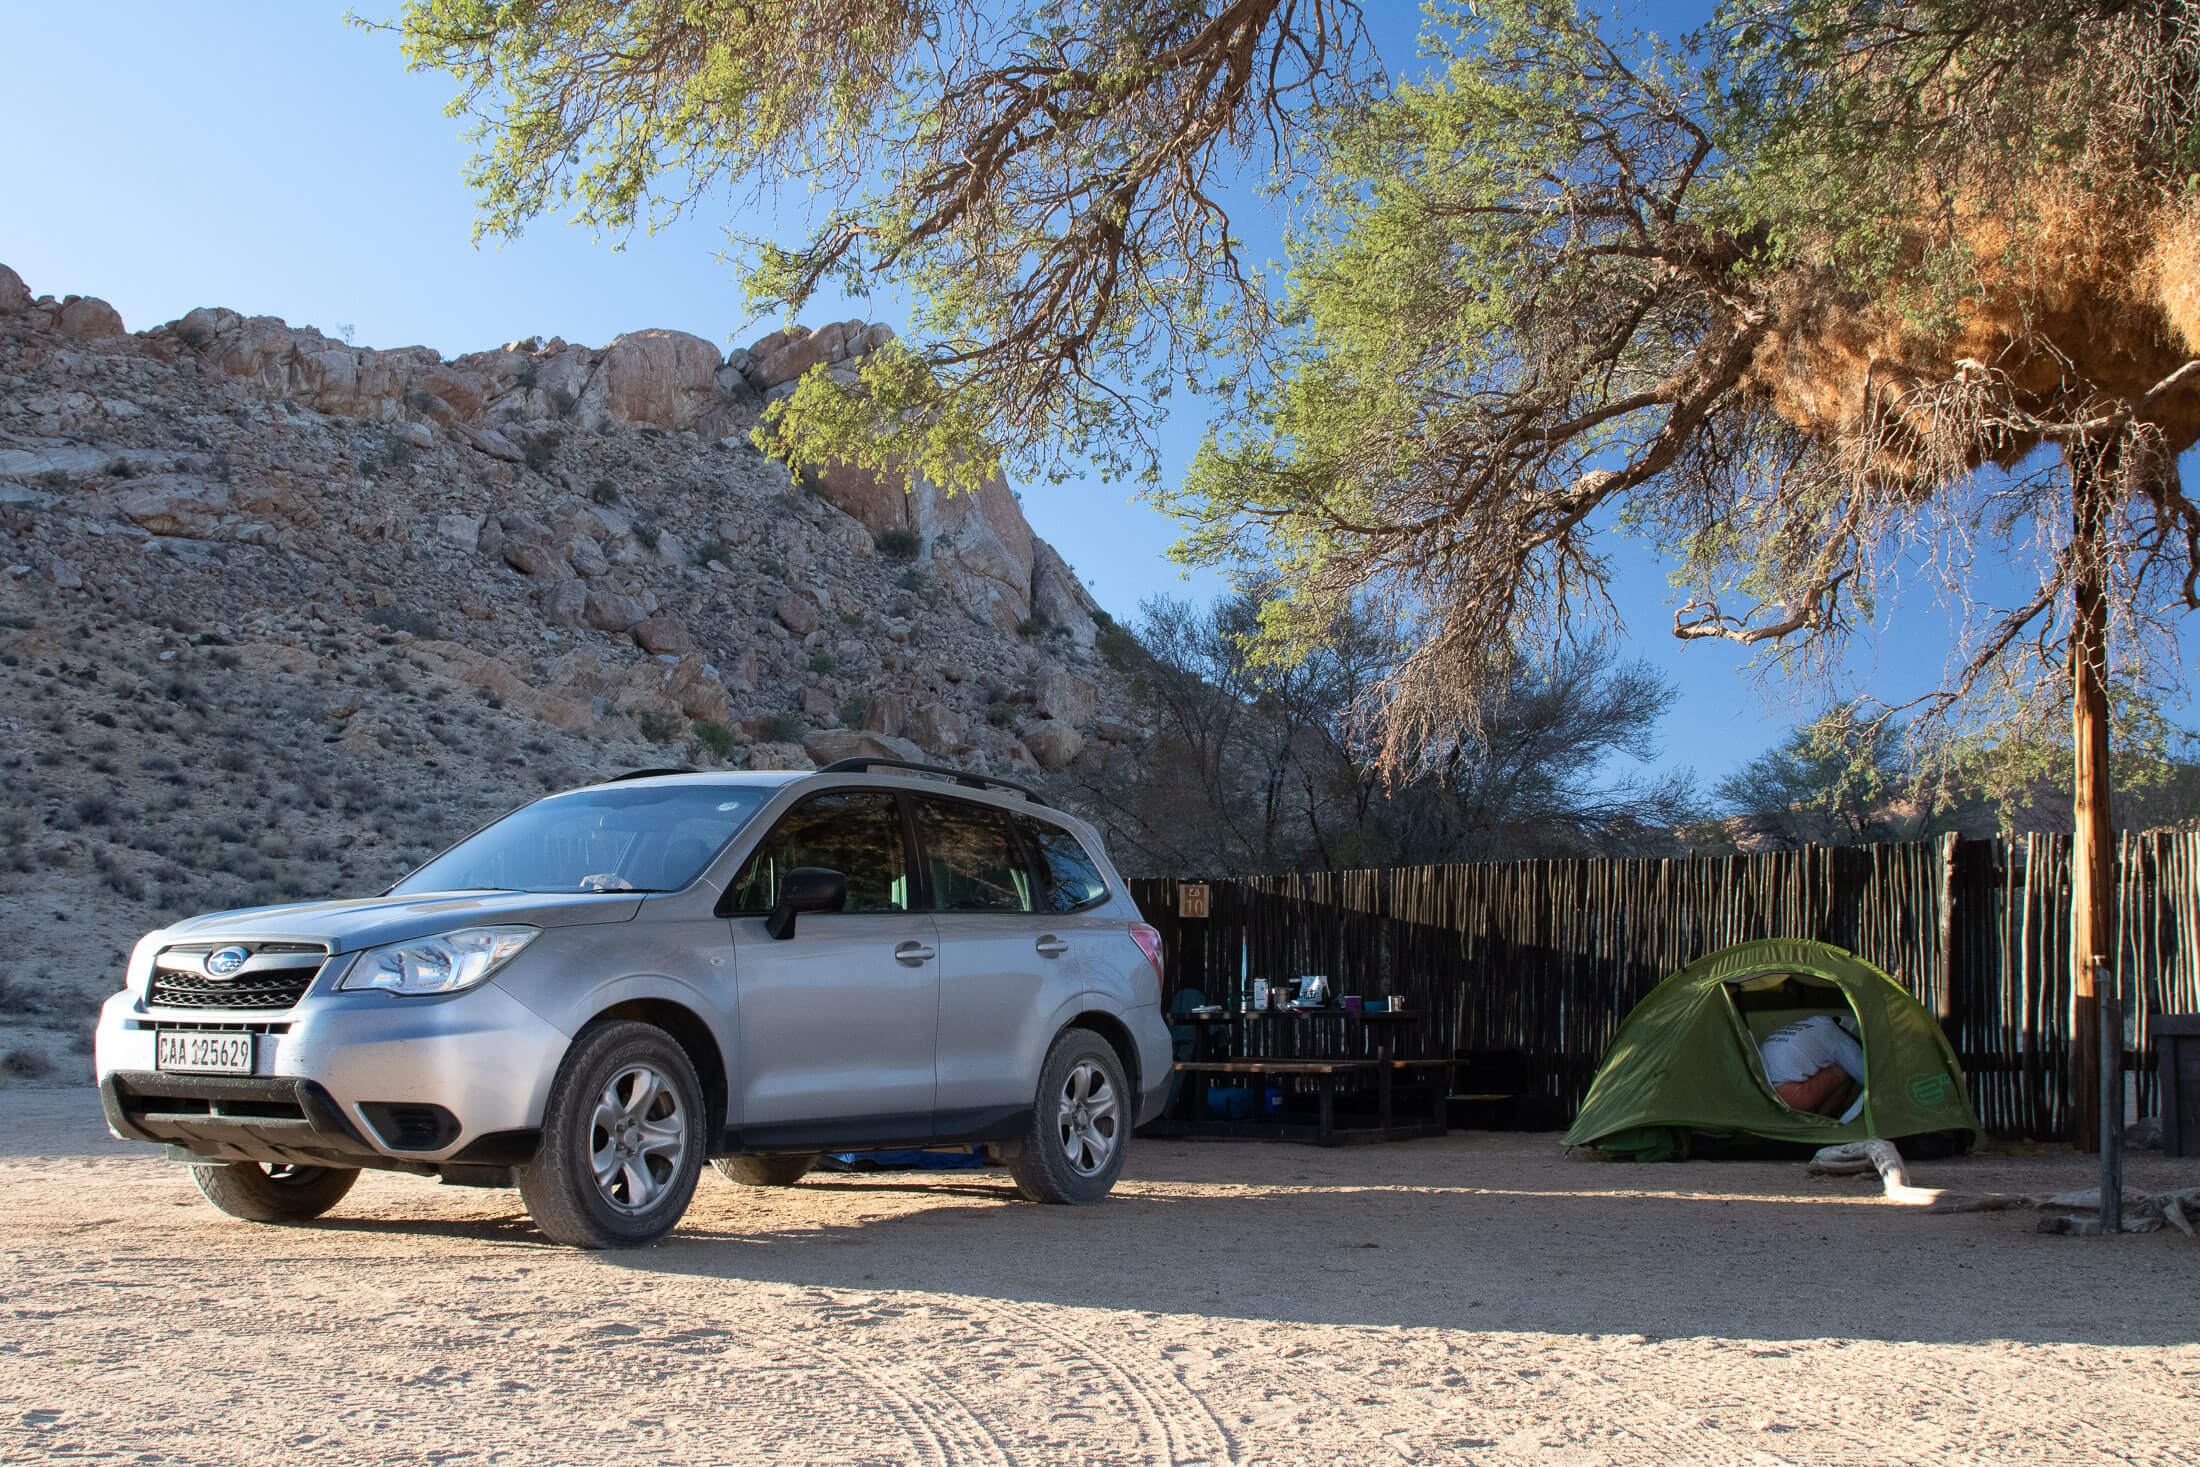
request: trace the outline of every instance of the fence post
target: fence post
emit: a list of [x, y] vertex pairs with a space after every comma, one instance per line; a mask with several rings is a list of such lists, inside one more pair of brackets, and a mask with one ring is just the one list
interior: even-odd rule
[[1956, 877], [1960, 845], [1957, 831], [1948, 831], [1939, 840], [1939, 990], [1936, 1017], [1945, 1030], [1957, 1016], [1956, 980], [1959, 938], [1962, 926], [1958, 910], [1961, 888]]
[[2123, 1101], [2122, 1056], [2123, 1032], [2119, 985], [2114, 967], [2097, 956], [2091, 959], [2099, 1017], [2100, 1221], [2101, 1232], [2108, 1236], [2122, 1231], [2122, 1131]]

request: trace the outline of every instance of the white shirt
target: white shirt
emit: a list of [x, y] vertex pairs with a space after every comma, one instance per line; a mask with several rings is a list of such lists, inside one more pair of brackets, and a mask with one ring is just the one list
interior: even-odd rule
[[[1803, 1081], [1829, 1066], [1838, 1066], [1861, 1086], [1865, 1080], [1864, 1056], [1860, 1043], [1828, 1015], [1815, 1015], [1779, 1029], [1762, 1041], [1761, 1054], [1768, 1081], [1774, 1086]], [[1861, 1095], [1840, 1119], [1845, 1122], [1859, 1114], [1863, 1099]]]

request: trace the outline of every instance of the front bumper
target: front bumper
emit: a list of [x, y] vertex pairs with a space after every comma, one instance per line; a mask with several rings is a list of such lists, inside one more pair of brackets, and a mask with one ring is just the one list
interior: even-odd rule
[[[531, 1156], [546, 1094], [570, 1039], [490, 981], [465, 993], [428, 999], [326, 991], [344, 964], [338, 959], [298, 1004], [283, 1013], [171, 1012], [146, 1006], [134, 993], [117, 994], [103, 1009], [97, 1035], [96, 1067], [110, 1131], [125, 1139], [164, 1142], [211, 1159], [432, 1170], [438, 1165], [508, 1165]], [[254, 1075], [240, 1076], [158, 1072], [154, 1060], [155, 1034], [166, 1026], [225, 1027], [259, 1031]]]

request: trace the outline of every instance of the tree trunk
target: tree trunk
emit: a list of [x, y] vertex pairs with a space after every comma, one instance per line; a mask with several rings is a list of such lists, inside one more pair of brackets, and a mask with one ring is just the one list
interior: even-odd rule
[[2072, 1000], [2069, 1051], [2072, 1139], [2087, 1152], [2098, 1148], [2103, 1076], [2100, 1063], [2099, 1008], [2093, 973], [2095, 957], [2114, 963], [2116, 886], [2114, 837], [2111, 824], [2106, 629], [2106, 578], [2102, 550], [2106, 517], [2113, 495], [2108, 483], [2118, 467], [2116, 447], [2079, 444], [2070, 454], [2073, 492], [2073, 555], [2076, 565], [2070, 645], [2074, 758], [2074, 824], [2071, 940]]

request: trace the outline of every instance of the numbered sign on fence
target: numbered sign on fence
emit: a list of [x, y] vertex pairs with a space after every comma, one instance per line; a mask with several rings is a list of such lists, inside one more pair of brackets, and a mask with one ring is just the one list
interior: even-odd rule
[[1181, 919], [1204, 919], [1210, 916], [1210, 889], [1207, 883], [1183, 883], [1178, 886], [1178, 914]]

